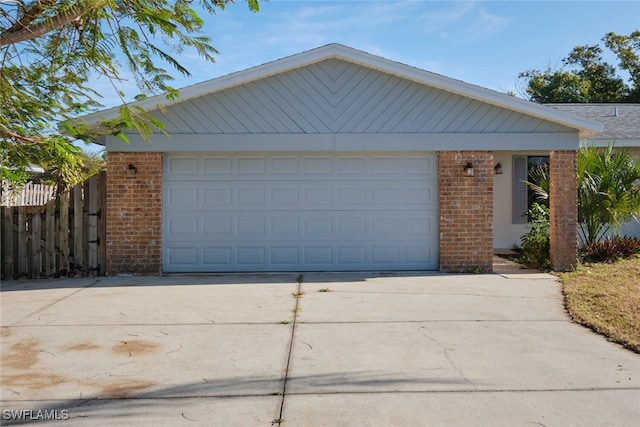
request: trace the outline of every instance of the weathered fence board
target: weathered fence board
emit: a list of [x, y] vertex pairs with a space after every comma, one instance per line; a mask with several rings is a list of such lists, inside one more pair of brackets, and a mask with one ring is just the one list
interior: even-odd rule
[[83, 238], [84, 234], [83, 233], [83, 187], [80, 185], [73, 187], [71, 191], [73, 195], [73, 231], [72, 235], [73, 247], [73, 264], [77, 266], [82, 266], [86, 258], [84, 257]]
[[14, 254], [15, 254], [13, 242], [14, 242], [14, 231], [13, 208], [7, 207], [3, 208], [2, 217], [3, 224], [2, 229], [3, 230], [1, 243], [8, 242], [12, 244], [6, 245], [2, 244], [2, 264], [3, 272], [5, 272], [7, 277], [14, 277]]
[[70, 251], [69, 248], [69, 237], [70, 233], [69, 220], [70, 212], [69, 197], [70, 195], [68, 191], [59, 195], [59, 217], [58, 232], [59, 240], [58, 244], [60, 261], [59, 263], [60, 269], [59, 273], [63, 276], [68, 276], [69, 256]]
[[46, 204], [46, 239], [45, 237], [46, 247], [45, 255], [46, 263], [46, 268], [45, 275], [48, 277], [53, 277], [55, 270], [55, 234], [56, 230], [55, 223], [55, 209], [56, 201], [52, 200]]
[[29, 278], [101, 275], [105, 273], [106, 259], [105, 239], [106, 173], [102, 172], [41, 206], [3, 206], [0, 217], [2, 221], [0, 244], [2, 258], [0, 264], [0, 279], [7, 280]]
[[97, 230], [98, 214], [97, 181], [88, 181], [89, 186], [88, 209], [89, 220], [88, 241], [89, 245], [88, 260], [88, 264], [94, 268], [90, 272], [90, 276], [95, 276], [97, 271], [98, 259], [98, 252], [97, 248], [98, 244], [98, 235]]
[[98, 222], [97, 226], [98, 242], [98, 275], [102, 276], [106, 274], [106, 196], [107, 190], [106, 179], [98, 180], [97, 187], [97, 194], [101, 196], [98, 199]]

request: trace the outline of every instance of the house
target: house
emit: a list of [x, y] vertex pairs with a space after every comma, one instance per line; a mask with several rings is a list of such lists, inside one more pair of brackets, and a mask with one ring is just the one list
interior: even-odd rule
[[[521, 202], [521, 194], [512, 192], [511, 183], [529, 157], [548, 155], [551, 173], [551, 266], [559, 270], [575, 267], [577, 206], [575, 174], [576, 151], [580, 138], [599, 132], [602, 126], [595, 121], [392, 61], [338, 44], [331, 44], [185, 88], [178, 99], [170, 103], [161, 96], [135, 102], [165, 123], [170, 138], [158, 132], [147, 142], [132, 132], [129, 145], [112, 136], [99, 140], [108, 151], [107, 218], [107, 269], [109, 273], [272, 271], [431, 270], [452, 271], [491, 271], [493, 248], [506, 244], [509, 233], [527, 226], [512, 199]], [[116, 116], [116, 107], [84, 117], [89, 124]]]
[[[605, 147], [613, 142], [615, 148], [625, 149], [640, 161], [640, 104], [608, 104], [550, 104], [551, 107], [600, 122], [604, 126], [602, 132], [582, 138], [580, 144], [586, 146]], [[631, 221], [621, 227], [620, 234], [640, 238], [640, 221]]]

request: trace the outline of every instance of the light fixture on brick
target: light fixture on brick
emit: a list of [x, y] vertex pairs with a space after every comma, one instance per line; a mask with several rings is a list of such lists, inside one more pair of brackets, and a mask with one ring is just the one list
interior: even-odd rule
[[464, 167], [464, 171], [466, 176], [471, 177], [475, 176], [474, 175], [474, 170], [473, 166], [471, 162], [468, 162]]
[[135, 165], [131, 163], [131, 164], [128, 165], [127, 170], [127, 177], [130, 178], [134, 178], [137, 173], [137, 169]]

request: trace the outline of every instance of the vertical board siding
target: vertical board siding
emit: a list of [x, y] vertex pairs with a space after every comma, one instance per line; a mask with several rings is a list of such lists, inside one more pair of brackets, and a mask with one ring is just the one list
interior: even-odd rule
[[331, 59], [284, 72], [212, 93], [168, 107], [164, 112], [156, 111], [151, 114], [165, 123], [167, 132], [174, 134], [275, 134], [374, 133], [378, 132], [399, 133], [471, 133], [494, 132], [512, 133], [549, 132], [570, 132], [561, 125], [512, 111], [421, 84], [398, 76], [341, 60]]
[[[76, 185], [68, 192], [62, 193], [42, 206], [3, 206], [0, 217], [2, 221], [0, 245], [1, 253], [0, 276], [2, 280], [82, 276], [104, 274], [105, 267], [104, 234], [106, 173], [102, 172], [84, 183]], [[92, 233], [86, 233], [85, 228], [92, 230]], [[89, 218], [93, 218], [90, 228]]]

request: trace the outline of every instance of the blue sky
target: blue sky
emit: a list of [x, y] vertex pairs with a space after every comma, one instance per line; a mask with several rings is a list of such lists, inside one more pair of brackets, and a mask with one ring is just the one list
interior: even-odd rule
[[[180, 88], [334, 42], [340, 43], [397, 61], [501, 92], [517, 91], [516, 82], [518, 73], [533, 68], [559, 67], [563, 59], [575, 45], [598, 44], [608, 31], [626, 35], [640, 28], [640, 1], [435, 1], [309, 0], [279, 0], [261, 1], [260, 13], [250, 12], [244, 0], [238, 0], [216, 15], [205, 15], [206, 31], [219, 51], [214, 64], [204, 63], [193, 53], [185, 52], [179, 57], [193, 75], [188, 79], [177, 75], [173, 85]], [[109, 107], [118, 101], [105, 90], [103, 103]], [[95, 81], [98, 91], [107, 82]], [[135, 96], [135, 90], [127, 88], [127, 96]], [[614, 63], [616, 58], [606, 58]]]
[[287, 0], [260, 1], [261, 9], [258, 13], [250, 12], [244, 1], [238, 0], [216, 15], [205, 15], [206, 31], [219, 51], [214, 64], [202, 63], [195, 54], [186, 51], [180, 58], [193, 74], [191, 78], [177, 77], [173, 85], [179, 88], [334, 42], [340, 43], [397, 61], [499, 91], [515, 91], [518, 73], [532, 68], [543, 69], [548, 66], [560, 66], [562, 58], [576, 45], [598, 44], [607, 32], [627, 34], [640, 28], [640, 1], [429, 1], [313, 0], [309, 1]]

